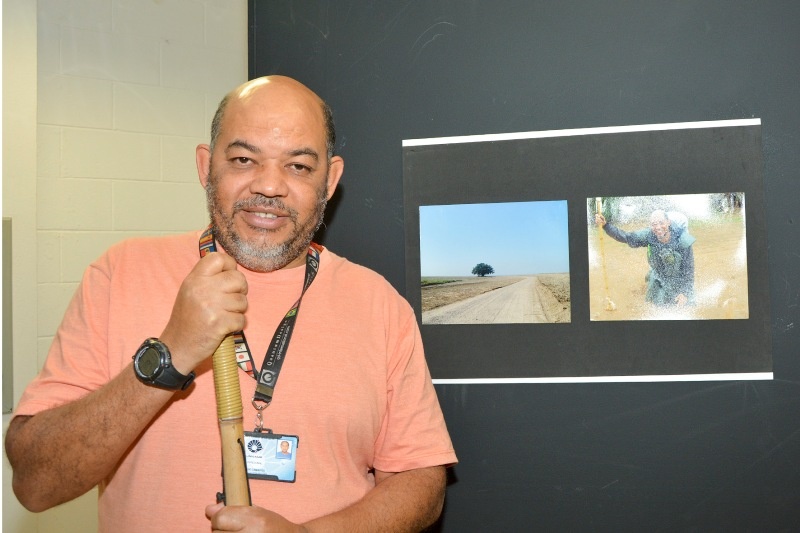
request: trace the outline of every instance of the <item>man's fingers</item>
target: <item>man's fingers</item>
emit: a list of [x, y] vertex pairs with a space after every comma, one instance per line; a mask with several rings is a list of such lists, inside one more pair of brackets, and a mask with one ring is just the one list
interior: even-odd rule
[[245, 276], [237, 270], [233, 271], [224, 271], [215, 275], [214, 284], [221, 292], [247, 294], [248, 288]]
[[201, 275], [214, 275], [224, 271], [237, 270], [237, 263], [232, 257], [222, 253], [212, 252], [203, 256], [193, 269], [194, 272]]
[[205, 508], [205, 513], [206, 517], [210, 519], [219, 511], [224, 507], [224, 504], [220, 502], [215, 504], [209, 505]]
[[243, 294], [232, 294], [227, 300], [226, 310], [230, 312], [237, 313], [243, 313], [247, 310], [248, 304], [247, 297]]
[[245, 276], [238, 270], [236, 261], [231, 257], [225, 254], [215, 252], [206, 255], [194, 266], [192, 274], [197, 276], [208, 277], [215, 277], [214, 281], [214, 285], [218, 287], [221, 292], [247, 294], [247, 284]]

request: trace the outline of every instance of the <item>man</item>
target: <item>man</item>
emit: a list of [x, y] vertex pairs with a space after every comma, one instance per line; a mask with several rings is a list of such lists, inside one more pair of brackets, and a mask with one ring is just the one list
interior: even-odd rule
[[[239, 531], [418, 531], [436, 520], [443, 505], [445, 466], [456, 461], [424, 359], [416, 318], [407, 303], [378, 275], [310, 242], [343, 172], [343, 159], [332, 154], [335, 136], [329, 108], [313, 92], [293, 79], [276, 76], [253, 80], [233, 91], [223, 100], [212, 123], [211, 142], [196, 149], [198, 174], [206, 191], [213, 232], [127, 241], [113, 247], [89, 267], [59, 329], [43, 370], [24, 394], [7, 433], [6, 449], [14, 471], [13, 487], [22, 504], [34, 511], [50, 508], [98, 486], [100, 531], [208, 531]], [[215, 494], [222, 489], [220, 447], [210, 357], [225, 336], [243, 330], [246, 341], [236, 345], [245, 355], [239, 377], [247, 421], [262, 415], [265, 428], [297, 437], [295, 484], [251, 478], [252, 507], [214, 505]], [[272, 347], [277, 345], [282, 366], [270, 402], [254, 399], [259, 368], [272, 368]], [[290, 320], [290, 338], [278, 325]]]
[[291, 458], [291, 454], [289, 442], [284, 440], [279, 443], [280, 448], [276, 454], [276, 458], [284, 458], [289, 459]]
[[602, 214], [597, 213], [595, 217], [596, 221], [610, 237], [631, 247], [647, 247], [647, 257], [650, 269], [646, 277], [647, 288], [645, 297], [646, 301], [661, 306], [672, 306], [683, 307], [694, 302], [694, 259], [692, 246], [696, 239], [689, 234], [685, 219], [681, 220], [677, 213], [673, 216], [676, 220], [672, 221], [664, 210], [654, 210], [651, 215], [649, 228], [631, 232], [626, 232], [607, 222]]

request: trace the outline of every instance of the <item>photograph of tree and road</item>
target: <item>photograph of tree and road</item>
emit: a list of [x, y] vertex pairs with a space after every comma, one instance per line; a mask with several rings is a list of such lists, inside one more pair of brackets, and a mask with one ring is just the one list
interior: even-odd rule
[[567, 201], [529, 202], [420, 206], [420, 257], [422, 316], [422, 324], [570, 323], [570, 304]]

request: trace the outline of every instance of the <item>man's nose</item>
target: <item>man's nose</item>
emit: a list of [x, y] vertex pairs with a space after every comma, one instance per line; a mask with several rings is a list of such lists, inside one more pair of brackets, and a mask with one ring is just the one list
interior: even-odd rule
[[284, 197], [288, 192], [287, 176], [279, 164], [270, 162], [260, 166], [256, 171], [253, 179], [250, 184], [250, 193], [258, 194], [269, 197]]

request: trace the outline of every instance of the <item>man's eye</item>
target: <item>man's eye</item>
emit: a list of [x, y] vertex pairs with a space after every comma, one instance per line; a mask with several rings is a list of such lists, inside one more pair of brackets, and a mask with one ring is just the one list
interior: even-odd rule
[[243, 165], [248, 164], [251, 160], [247, 157], [237, 157], [233, 159], [233, 162]]
[[294, 172], [303, 173], [307, 173], [311, 171], [312, 170], [309, 166], [297, 163], [294, 163], [289, 165], [290, 169], [294, 171]]

